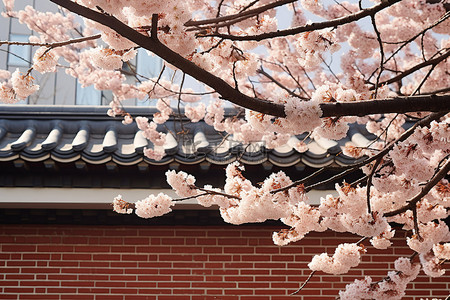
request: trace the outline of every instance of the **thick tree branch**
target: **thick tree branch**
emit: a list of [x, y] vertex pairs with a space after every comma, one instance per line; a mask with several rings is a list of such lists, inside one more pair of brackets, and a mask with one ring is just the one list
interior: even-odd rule
[[206, 37], [210, 37], [212, 36], [227, 39], [239, 41], [259, 41], [272, 38], [286, 36], [294, 35], [299, 33], [334, 27], [345, 24], [353, 22], [368, 16], [374, 15], [378, 12], [400, 1], [401, 0], [386, 0], [375, 6], [362, 10], [350, 15], [328, 21], [318, 23], [314, 23], [299, 27], [283, 30], [279, 30], [275, 32], [271, 32], [257, 35], [245, 36], [239, 36], [227, 34], [222, 34], [218, 33], [203, 35]]
[[[150, 51], [194, 78], [215, 90], [222, 98], [242, 107], [277, 117], [285, 117], [284, 107], [283, 105], [264, 100], [254, 98], [241, 93], [222, 79], [206, 71], [178, 54], [157, 40], [151, 38], [140, 33], [112, 16], [103, 14], [87, 8], [69, 0], [50, 0], [50, 1], [84, 17], [100, 23], [114, 30], [119, 34], [142, 47]], [[444, 95], [432, 95], [408, 97], [398, 97], [387, 100], [381, 100], [365, 101], [350, 103], [324, 103], [320, 105], [323, 112], [322, 117], [361, 116], [371, 114], [390, 113], [394, 112], [403, 113], [421, 111], [431, 111], [433, 112], [450, 110], [450, 94]], [[383, 3], [393, 3], [399, 0], [391, 0]]]
[[423, 111], [437, 112], [442, 111], [450, 111], [450, 94], [443, 95], [431, 95], [409, 96], [401, 96], [384, 100], [378, 100], [364, 101], [345, 103], [324, 103], [320, 105], [323, 112], [323, 117], [359, 116], [363, 116], [371, 114], [396, 113], [403, 113]]

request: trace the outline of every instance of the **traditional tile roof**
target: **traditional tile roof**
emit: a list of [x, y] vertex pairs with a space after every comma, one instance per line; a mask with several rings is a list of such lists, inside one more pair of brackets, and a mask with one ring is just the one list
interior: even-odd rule
[[[113, 162], [119, 166], [128, 166], [145, 163], [149, 165], [167, 165], [175, 162], [187, 165], [209, 164], [224, 165], [239, 159], [243, 163], [249, 165], [269, 164], [279, 167], [287, 167], [303, 165], [315, 168], [326, 166], [344, 166], [354, 163], [355, 159], [345, 156], [342, 152], [342, 146], [348, 143], [358, 146], [366, 146], [373, 137], [361, 126], [353, 123], [346, 138], [337, 142], [326, 139], [310, 139], [305, 136], [292, 136], [287, 144], [275, 149], [266, 149], [262, 143], [243, 145], [224, 133], [218, 132], [203, 122], [181, 124], [178, 119], [172, 119], [157, 129], [168, 134], [164, 149], [167, 155], [160, 161], [154, 161], [143, 156], [143, 148], [154, 146], [145, 139], [135, 123], [128, 125], [121, 124], [121, 118], [111, 118], [106, 115], [107, 107], [67, 106], [38, 106], [0, 105], [0, 162], [21, 160], [29, 162], [52, 161], [58, 163], [69, 163], [79, 161], [96, 165]], [[132, 115], [143, 115], [151, 116], [154, 110], [142, 107], [131, 107], [126, 109]], [[295, 145], [303, 140], [308, 144], [308, 151], [301, 153], [297, 151]]]

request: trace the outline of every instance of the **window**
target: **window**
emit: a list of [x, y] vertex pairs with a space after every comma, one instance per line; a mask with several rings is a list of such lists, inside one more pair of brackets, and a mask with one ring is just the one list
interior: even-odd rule
[[76, 95], [76, 105], [101, 105], [101, 91], [95, 89], [93, 85], [86, 87], [81, 87], [81, 85], [77, 80]]
[[[8, 51], [9, 49], [8, 58], [8, 66], [29, 67], [31, 62], [31, 46], [27, 45], [23, 46], [15, 45], [10, 45]], [[16, 34], [10, 34], [10, 41], [28, 42], [28, 35]]]

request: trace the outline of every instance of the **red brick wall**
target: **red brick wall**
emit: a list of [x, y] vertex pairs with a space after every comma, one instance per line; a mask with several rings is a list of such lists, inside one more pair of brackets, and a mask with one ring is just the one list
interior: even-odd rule
[[[311, 235], [296, 244], [283, 247], [274, 246], [271, 240], [271, 231], [278, 228], [238, 226], [210, 227], [154, 227], [42, 226], [0, 225], [0, 299], [207, 299], [334, 299], [338, 291], [354, 279], [373, 274], [374, 280], [381, 279], [393, 265], [393, 259], [399, 255], [409, 256], [412, 252], [406, 248], [400, 240], [396, 240], [394, 247], [385, 252], [377, 251], [370, 246], [359, 267], [344, 276], [336, 277], [321, 273], [316, 274], [298, 297], [289, 296], [310, 273], [306, 266], [313, 254], [320, 253], [325, 250], [332, 254], [336, 245], [342, 241], [354, 242], [359, 239], [329, 232]], [[444, 299], [450, 292], [450, 269], [448, 275], [432, 280], [422, 275], [409, 285], [408, 299], [435, 298]]]

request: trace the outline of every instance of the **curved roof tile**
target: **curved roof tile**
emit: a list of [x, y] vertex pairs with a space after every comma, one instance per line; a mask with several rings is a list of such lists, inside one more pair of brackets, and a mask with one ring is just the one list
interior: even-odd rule
[[[366, 146], [374, 137], [367, 133], [361, 125], [352, 124], [347, 137], [338, 142], [322, 138], [311, 139], [305, 135], [292, 136], [286, 144], [275, 149], [266, 149], [261, 141], [245, 145], [235, 141], [232, 136], [218, 132], [203, 122], [186, 124], [181, 127], [178, 120], [170, 120], [163, 126], [157, 128], [168, 135], [163, 146], [166, 155], [160, 162], [142, 156], [144, 148], [154, 148], [153, 144], [149, 142], [135, 124], [123, 125], [120, 118], [111, 118], [106, 116], [107, 107], [95, 107], [88, 111], [88, 108], [70, 107], [28, 106], [0, 105], [0, 162], [21, 159], [28, 161], [43, 161], [48, 159], [62, 163], [81, 161], [93, 164], [107, 164], [111, 167], [135, 165], [167, 165], [175, 162], [183, 164], [207, 166], [209, 164], [223, 165], [239, 160], [245, 164], [286, 167], [306, 165], [315, 168], [332, 165], [343, 166], [355, 163], [356, 159], [345, 156], [342, 152], [342, 148], [347, 142], [357, 146]], [[148, 108], [135, 108], [125, 108], [134, 115], [148, 115], [152, 113]], [[308, 149], [305, 153], [298, 146], [300, 142], [306, 142]], [[178, 133], [184, 131], [183, 135]]]

